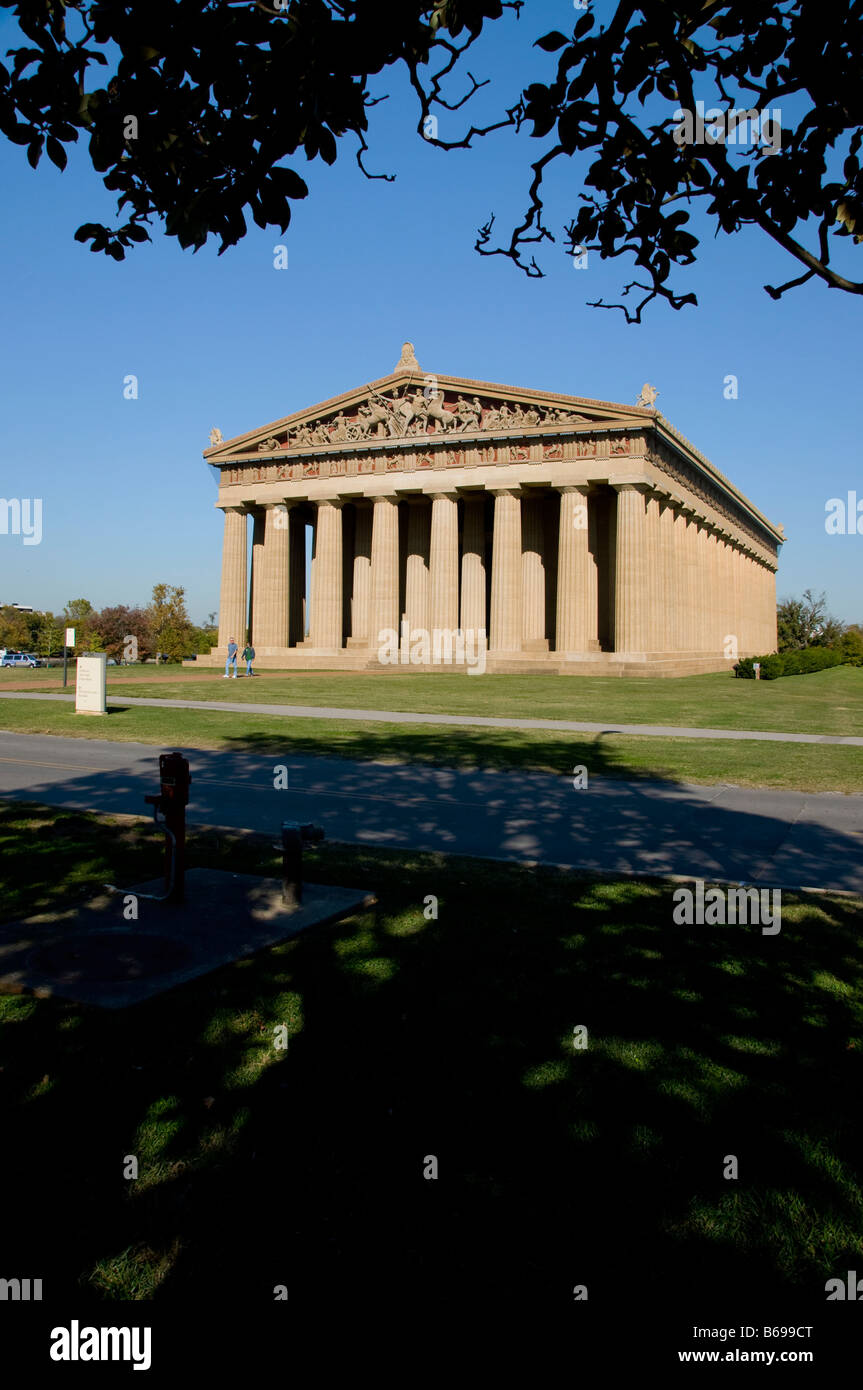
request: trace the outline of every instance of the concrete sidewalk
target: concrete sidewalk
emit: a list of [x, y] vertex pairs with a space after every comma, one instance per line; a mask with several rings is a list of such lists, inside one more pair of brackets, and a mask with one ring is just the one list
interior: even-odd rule
[[[669, 874], [789, 888], [838, 889], [863, 894], [863, 797], [720, 786], [591, 778], [587, 789], [575, 790], [570, 768], [559, 774], [458, 770], [406, 764], [394, 765], [291, 754], [281, 756], [187, 749], [193, 777], [188, 817], [190, 825], [221, 825], [276, 834], [282, 819], [318, 820], [331, 840], [361, 845], [444, 852], [524, 863], [540, 862], [612, 874]], [[158, 746], [8, 733], [0, 735], [0, 796], [72, 808], [145, 815], [144, 795], [158, 790]], [[276, 769], [283, 764], [288, 769], [288, 789], [276, 791]]]
[[[451, 727], [470, 727], [603, 734], [615, 733], [668, 738], [741, 740], [811, 744], [828, 744], [863, 747], [863, 736], [848, 736], [635, 724], [586, 722], [564, 720], [475, 716], [372, 710], [352, 708], [234, 702], [219, 700], [201, 701], [108, 696], [107, 704], [118, 707], [175, 708], [262, 714], [284, 717], [308, 718], [401, 724], [436, 725]], [[74, 694], [0, 692], [0, 699], [74, 702]]]

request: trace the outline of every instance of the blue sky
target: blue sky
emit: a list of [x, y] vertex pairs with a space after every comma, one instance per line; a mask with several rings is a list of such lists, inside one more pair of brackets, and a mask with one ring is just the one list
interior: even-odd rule
[[[796, 275], [795, 263], [757, 233], [714, 239], [708, 227], [696, 267], [677, 273], [676, 286], [698, 293], [698, 308], [651, 307], [642, 326], [628, 326], [621, 313], [587, 308], [586, 299], [616, 300], [630, 272], [625, 259], [575, 270], [560, 244], [541, 251], [546, 279], [528, 280], [503, 258], [481, 259], [473, 250], [476, 229], [495, 211], [502, 234], [521, 218], [530, 163], [547, 145], [524, 134], [491, 136], [472, 152], [438, 152], [416, 136], [416, 100], [396, 71], [376, 80], [373, 91], [391, 96], [373, 111], [368, 168], [396, 173], [395, 183], [364, 180], [347, 141], [334, 167], [294, 163], [311, 188], [286, 235], [253, 227], [239, 245], [218, 258], [215, 243], [193, 256], [155, 229], [153, 244], [134, 249], [120, 265], [73, 242], [82, 221], [114, 221], [113, 203], [79, 147], [62, 175], [45, 160], [34, 173], [21, 150], [0, 142], [2, 294], [0, 496], [43, 498], [43, 540], [38, 546], [0, 534], [0, 600], [60, 610], [69, 598], [85, 596], [95, 605], [146, 602], [156, 581], [184, 586], [196, 622], [218, 607], [222, 520], [212, 475], [200, 456], [214, 424], [228, 437], [392, 371], [405, 338], [413, 341], [423, 370], [632, 403], [646, 380], [657, 386], [660, 410], [789, 536], [780, 558], [779, 595], [826, 589], [831, 610], [847, 621], [863, 621], [863, 535], [827, 535], [824, 524], [827, 499], [863, 491], [858, 420], [860, 300], [810, 283], [773, 302], [761, 287]], [[521, 18], [494, 25], [469, 66], [479, 76], [494, 76], [476, 116], [511, 105], [521, 85], [552, 73], [555, 59], [529, 46], [550, 28], [568, 29], [574, 15], [567, 3], [531, 0]], [[563, 160], [553, 177], [548, 220], [555, 231], [578, 209], [579, 165]], [[463, 113], [441, 116], [441, 137], [461, 133]], [[285, 240], [289, 269], [274, 270], [273, 247]], [[725, 375], [738, 376], [739, 399], [723, 399]], [[139, 377], [139, 399], [122, 396], [127, 373]], [[8, 46], [12, 25], [0, 23], [0, 48]]]

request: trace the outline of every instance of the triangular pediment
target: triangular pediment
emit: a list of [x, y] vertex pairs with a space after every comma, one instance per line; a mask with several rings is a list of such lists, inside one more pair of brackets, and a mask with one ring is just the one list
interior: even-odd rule
[[646, 425], [657, 418], [652, 409], [424, 372], [404, 369], [225, 441], [215, 430], [204, 456], [213, 465], [256, 457], [300, 453], [316, 450], [361, 448], [386, 441], [393, 447], [415, 445], [418, 439], [447, 435], [456, 438], [496, 437], [509, 434], [536, 435], [601, 426]]

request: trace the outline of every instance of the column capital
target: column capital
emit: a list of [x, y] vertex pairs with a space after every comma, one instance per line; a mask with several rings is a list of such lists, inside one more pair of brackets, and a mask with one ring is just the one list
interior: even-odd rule
[[340, 510], [344, 505], [344, 499], [338, 497], [328, 498], [320, 498], [312, 499], [318, 508], [330, 506]]
[[589, 482], [583, 482], [580, 483], [552, 484], [552, 489], [563, 495], [576, 493], [586, 498], [591, 492], [595, 490], [593, 485]]
[[370, 496], [366, 500], [370, 501], [376, 505], [381, 502], [387, 502], [393, 504], [397, 504], [403, 499], [394, 493], [381, 493]]
[[610, 485], [617, 493], [636, 492], [646, 495], [654, 490], [651, 483], [642, 479], [628, 479], [617, 482], [610, 478]]
[[506, 487], [492, 486], [486, 486], [486, 491], [496, 498], [506, 496], [511, 496], [517, 499], [521, 499], [526, 495], [524, 490], [520, 484], [515, 484]]
[[217, 503], [216, 506], [226, 514], [229, 513], [246, 515], [249, 511], [249, 504], [242, 503], [242, 504], [233, 503], [227, 504]]
[[433, 489], [435, 490], [424, 493], [424, 496], [434, 501], [441, 500], [450, 500], [454, 502], [458, 502], [458, 495], [455, 488], [448, 489], [438, 488]]

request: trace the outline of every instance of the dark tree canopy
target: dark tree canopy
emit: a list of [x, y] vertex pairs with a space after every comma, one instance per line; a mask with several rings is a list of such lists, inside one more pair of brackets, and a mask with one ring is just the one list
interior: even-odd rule
[[245, 209], [260, 227], [289, 225], [291, 201], [308, 195], [304, 179], [281, 161], [299, 155], [333, 164], [339, 138], [353, 134], [362, 160], [369, 104], [367, 78], [402, 59], [411, 70], [428, 59], [445, 12], [449, 45], [469, 46], [487, 18], [500, 17], [506, 0], [443, 0], [435, 5], [416, 0], [260, 0], [20, 0], [2, 7], [13, 10], [28, 45], [11, 50], [0, 70], [0, 131], [25, 149], [34, 168], [44, 152], [61, 170], [68, 160], [64, 147], [86, 132], [92, 164], [118, 198], [118, 210], [127, 220], [114, 230], [90, 223], [77, 230], [77, 238], [121, 261], [130, 243], [148, 240], [146, 222], [156, 216], [184, 247], [201, 247], [212, 233], [221, 239], [222, 252], [246, 233]]
[[[549, 165], [560, 158], [591, 151], [582, 205], [566, 230], [570, 251], [597, 248], [603, 258], [631, 254], [645, 277], [626, 286], [645, 295], [626, 319], [637, 322], [644, 306], [659, 295], [676, 308], [696, 300], [693, 294], [678, 296], [667, 283], [672, 266], [692, 263], [699, 240], [686, 228], [693, 204], [700, 199], [718, 229], [729, 234], [755, 224], [802, 265], [803, 273], [779, 287], [764, 286], [774, 298], [816, 276], [832, 287], [863, 294], [863, 282], [850, 281], [830, 267], [832, 235], [863, 240], [863, 184], [858, 156], [863, 132], [863, 2], [827, 8], [813, 0], [774, 4], [774, 0], [678, 0], [619, 4], [605, 28], [588, 11], [578, 18], [571, 38], [555, 31], [539, 40], [539, 47], [559, 54], [555, 79], [528, 87], [518, 119], [530, 121], [537, 139], [554, 132], [555, 141], [534, 165], [529, 209], [507, 246], [488, 249], [492, 226], [482, 229], [478, 250], [509, 256], [528, 274], [541, 274], [533, 257], [525, 262], [525, 247], [553, 237], [543, 222], [542, 182]], [[699, 100], [701, 117], [717, 116], [707, 130], [695, 128]], [[756, 142], [745, 148], [755, 124], [739, 117], [759, 116]]]
[[542, 275], [533, 247], [556, 239], [543, 220], [543, 179], [553, 162], [578, 155], [582, 189], [562, 240], [568, 255], [592, 250], [604, 258], [631, 255], [641, 276], [625, 287], [643, 295], [626, 319], [639, 322], [644, 305], [659, 297], [677, 309], [696, 300], [669, 284], [672, 268], [693, 263], [699, 240], [688, 227], [691, 208], [700, 206], [715, 229], [728, 233], [756, 225], [800, 264], [799, 275], [769, 292], [775, 297], [815, 276], [831, 287], [862, 294], [863, 287], [830, 265], [833, 238], [863, 240], [863, 184], [858, 157], [863, 130], [863, 0], [828, 9], [812, 0], [689, 0], [618, 3], [600, 21], [589, 8], [573, 8], [573, 31], [539, 38], [551, 68], [547, 82], [501, 97], [499, 118], [452, 141], [440, 140], [429, 115], [466, 108], [480, 86], [465, 57], [486, 26], [509, 10], [521, 15], [525, 58], [531, 41], [529, 0], [145, 0], [0, 0], [16, 17], [25, 41], [0, 64], [0, 129], [36, 167], [43, 152], [63, 169], [68, 145], [85, 133], [93, 166], [118, 198], [119, 226], [83, 225], [75, 237], [120, 260], [157, 219], [185, 247], [199, 248], [214, 234], [222, 252], [246, 234], [248, 212], [258, 226], [288, 228], [292, 202], [309, 191], [291, 161], [320, 159], [332, 165], [346, 136], [365, 170], [371, 77], [403, 62], [418, 99], [418, 132], [441, 149], [463, 148], [507, 125], [549, 143], [532, 168], [528, 210], [507, 241], [494, 245], [494, 217], [478, 233], [480, 254], [507, 256], [529, 276]]

